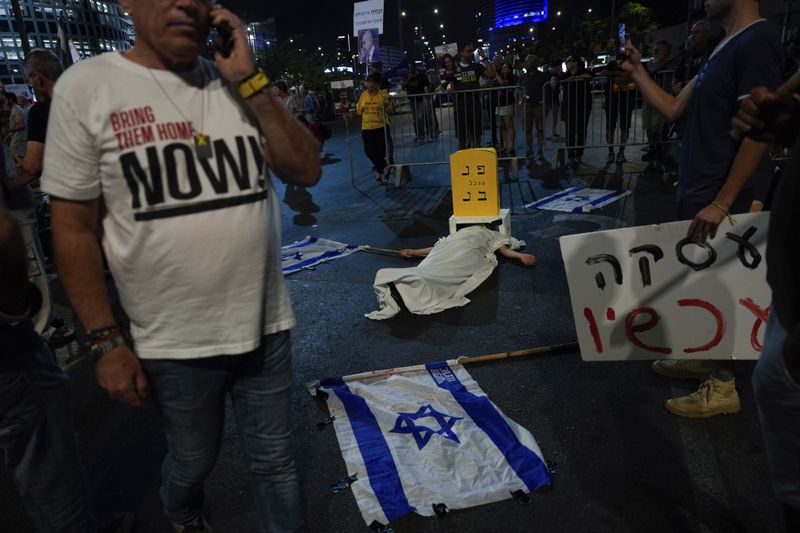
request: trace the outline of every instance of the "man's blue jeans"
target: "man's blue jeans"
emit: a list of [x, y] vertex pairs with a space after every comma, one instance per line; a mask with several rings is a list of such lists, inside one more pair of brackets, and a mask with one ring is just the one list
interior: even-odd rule
[[783, 348], [787, 333], [773, 312], [769, 317], [766, 329], [764, 347], [757, 364], [752, 379], [774, 487], [778, 499], [784, 504], [800, 509], [800, 385], [791, 376], [786, 368], [783, 356]]
[[84, 533], [94, 531], [95, 526], [90, 507], [90, 498], [85, 470], [80, 461], [73, 425], [72, 405], [70, 396], [69, 379], [59, 367], [51, 350], [44, 343], [40, 350], [31, 355], [31, 365], [25, 371], [0, 373], [0, 462], [10, 469], [24, 502], [26, 510], [37, 531], [44, 533], [64, 532]]
[[261, 347], [246, 354], [221, 356], [191, 360], [143, 360], [142, 364], [149, 379], [154, 399], [161, 413], [170, 449], [162, 465], [162, 483], [161, 494], [166, 514], [174, 523], [187, 523], [199, 515], [203, 503], [203, 482], [214, 466], [219, 452], [224, 424], [225, 396], [230, 393], [246, 468], [249, 474], [262, 533], [298, 531], [302, 525], [298, 480], [290, 448], [291, 425], [290, 416], [291, 388], [291, 344], [289, 331], [264, 337]]

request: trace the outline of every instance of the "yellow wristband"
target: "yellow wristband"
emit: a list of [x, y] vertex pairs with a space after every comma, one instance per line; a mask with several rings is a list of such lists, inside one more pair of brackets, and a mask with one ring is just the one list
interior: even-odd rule
[[239, 83], [238, 87], [238, 91], [241, 98], [246, 99], [251, 97], [269, 85], [270, 81], [263, 69], [259, 68], [256, 73]]
[[733, 226], [736, 222], [735, 218], [730, 214], [729, 209], [727, 209], [722, 205], [715, 201], [712, 201], [711, 204], [712, 205], [723, 212], [726, 216], [731, 224]]

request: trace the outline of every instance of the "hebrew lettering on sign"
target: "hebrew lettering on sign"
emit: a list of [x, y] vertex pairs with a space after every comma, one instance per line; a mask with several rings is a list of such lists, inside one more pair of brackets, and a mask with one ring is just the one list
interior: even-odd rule
[[451, 177], [453, 208], [453, 215], [458, 216], [498, 216], [500, 209], [500, 198], [497, 177], [497, 155], [493, 149], [471, 149], [459, 151], [451, 155]]
[[770, 293], [766, 280], [766, 268], [763, 260], [769, 216], [768, 212], [736, 216], [739, 222], [733, 226], [725, 219], [715, 238], [699, 244], [685, 237], [690, 221], [566, 236], [560, 239], [569, 286], [575, 322], [583, 358], [589, 360], [653, 359], [667, 357], [721, 359], [756, 359], [762, 349], [764, 327], [769, 315]]

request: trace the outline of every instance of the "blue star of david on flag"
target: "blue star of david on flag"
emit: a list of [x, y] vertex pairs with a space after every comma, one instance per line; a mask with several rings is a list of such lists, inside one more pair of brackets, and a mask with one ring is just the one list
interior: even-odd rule
[[[428, 443], [433, 435], [436, 434], [460, 444], [460, 441], [452, 429], [455, 422], [462, 419], [463, 417], [450, 416], [436, 411], [431, 405], [427, 404], [421, 407], [416, 413], [399, 413], [394, 428], [389, 432], [404, 434], [411, 434], [414, 438], [419, 450], [422, 450]], [[417, 424], [416, 421], [425, 418], [433, 418], [439, 427], [438, 431], [425, 425]]]

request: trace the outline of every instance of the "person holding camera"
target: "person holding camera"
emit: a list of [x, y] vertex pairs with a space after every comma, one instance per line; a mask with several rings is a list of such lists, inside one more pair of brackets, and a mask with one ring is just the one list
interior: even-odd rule
[[545, 89], [550, 79], [550, 74], [539, 70], [537, 56], [530, 54], [525, 57], [525, 67], [526, 73], [521, 85], [525, 88], [524, 103], [524, 118], [526, 159], [533, 157], [533, 132], [535, 127], [538, 148], [537, 157], [540, 161], [544, 161], [544, 124], [545, 102]]
[[[719, 21], [728, 36], [716, 47], [699, 73], [675, 96], [661, 88], [652, 78], [641, 63], [641, 53], [627, 40], [626, 45], [627, 60], [621, 64], [640, 88], [644, 100], [671, 123], [685, 117], [686, 123], [679, 172], [676, 219], [692, 220], [687, 233], [688, 238], [701, 242], [715, 235], [719, 224], [729, 215], [748, 212], [753, 202], [754, 190], [751, 178], [767, 148], [767, 144], [750, 138], [740, 141], [731, 138], [729, 123], [738, 110], [740, 99], [746, 97], [754, 87], [765, 85], [773, 89], [780, 83], [784, 64], [781, 46], [775, 29], [759, 15], [758, 0], [708, 0], [705, 5], [709, 19]], [[667, 400], [665, 408], [675, 415], [693, 418], [701, 418], [738, 412], [741, 408], [732, 363], [714, 363], [698, 360], [664, 360], [653, 363], [653, 371], [667, 377], [700, 379], [701, 385], [695, 393]]]

